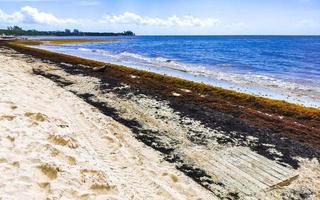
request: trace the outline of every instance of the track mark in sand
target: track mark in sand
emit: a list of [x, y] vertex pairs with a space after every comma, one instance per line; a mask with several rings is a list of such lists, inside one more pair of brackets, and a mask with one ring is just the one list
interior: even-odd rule
[[178, 182], [178, 177], [176, 175], [167, 173], [168, 172], [166, 172], [161, 175], [163, 176], [169, 176], [174, 183]]
[[71, 137], [67, 136], [55, 135], [50, 135], [48, 138], [49, 141], [57, 145], [64, 146], [69, 146], [67, 147], [74, 149], [79, 147], [77, 146], [79, 146], [77, 141]]
[[53, 180], [57, 178], [58, 174], [58, 172], [62, 171], [57, 167], [52, 165], [51, 165], [47, 163], [45, 164], [43, 164], [39, 166], [38, 167], [43, 174], [47, 176], [50, 180]]
[[[166, 188], [154, 181], [152, 177], [140, 168], [139, 164], [130, 162], [129, 156], [130, 158], [131, 153], [126, 151], [124, 153], [120, 150], [122, 145], [124, 141], [118, 141], [119, 138], [115, 137], [113, 139], [112, 135], [99, 135], [102, 133], [98, 132], [93, 132], [89, 135], [86, 134], [82, 134], [83, 140], [89, 143], [85, 146], [90, 146], [92, 150], [97, 157], [102, 160], [106, 166], [104, 173], [109, 175], [112, 180], [108, 181], [111, 183], [117, 182], [118, 189], [121, 193], [125, 193], [135, 199], [145, 199], [146, 195], [148, 198], [146, 199], [175, 199], [173, 195]], [[96, 121], [91, 118], [92, 117], [86, 115], [88, 112], [82, 109], [79, 119], [79, 124], [85, 124], [85, 122], [81, 123], [82, 120], [90, 123], [93, 128], [94, 126], [96, 130], [105, 130], [100, 120]], [[115, 153], [114, 157], [118, 159], [108, 159], [112, 153]], [[98, 189], [101, 186], [96, 185], [92, 188]], [[80, 105], [76, 106], [81, 108], [85, 107]], [[153, 191], [152, 195], [147, 191]], [[138, 180], [143, 180], [143, 184]], [[128, 167], [129, 164], [132, 167]], [[105, 145], [108, 144], [108, 147]]]
[[13, 110], [17, 109], [18, 107], [16, 105], [12, 105], [10, 108]]
[[69, 124], [65, 121], [61, 119], [59, 119], [53, 118], [55, 119], [51, 119], [54, 124], [57, 124], [55, 125], [59, 128], [66, 129], [64, 128], [69, 128]]

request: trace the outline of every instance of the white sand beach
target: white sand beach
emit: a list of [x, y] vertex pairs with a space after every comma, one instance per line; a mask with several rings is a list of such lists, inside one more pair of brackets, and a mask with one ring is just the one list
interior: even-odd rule
[[[222, 199], [227, 196], [231, 199], [300, 199], [315, 199], [319, 198], [320, 168], [317, 159], [308, 159], [296, 157], [300, 162], [300, 167], [296, 169], [278, 163], [254, 152], [250, 148], [212, 142], [208, 145], [197, 144], [210, 139], [200, 137], [197, 142], [188, 139], [185, 133], [190, 130], [215, 138], [223, 138], [222, 131], [206, 128], [198, 121], [181, 116], [166, 104], [146, 96], [137, 95], [127, 99], [119, 97], [112, 92], [101, 91], [95, 78], [66, 72], [56, 64], [42, 61], [7, 48], [0, 48], [0, 55], [0, 189], [0, 200], [23, 199], [122, 199], [176, 199], [197, 200]], [[171, 140], [179, 142], [173, 145], [175, 156], [181, 156], [176, 164], [165, 161], [164, 156], [151, 145], [148, 146], [135, 137], [131, 129], [111, 118], [77, 96], [77, 92], [93, 94], [103, 102], [107, 102], [125, 119], [135, 119], [146, 128], [168, 134], [154, 137], [165, 144]], [[40, 69], [51, 76], [74, 83], [67, 87], [60, 87], [58, 83], [34, 73], [34, 69]], [[272, 144], [264, 144], [272, 153], [279, 154]], [[195, 168], [187, 168], [190, 173], [176, 167], [180, 165], [189, 165]], [[198, 181], [192, 178], [193, 174], [204, 172]], [[248, 137], [248, 143], [255, 142], [255, 138]], [[207, 180], [207, 174], [212, 178]]]
[[172, 165], [162, 160], [157, 152], [134, 139], [129, 129], [118, 123], [111, 118], [104, 115], [88, 104], [73, 94], [59, 87], [52, 81], [32, 74], [32, 66], [25, 62], [0, 54], [1, 69], [0, 74], [0, 200], [23, 199], [167, 199], [215, 199], [213, 194], [206, 190], [179, 171]]

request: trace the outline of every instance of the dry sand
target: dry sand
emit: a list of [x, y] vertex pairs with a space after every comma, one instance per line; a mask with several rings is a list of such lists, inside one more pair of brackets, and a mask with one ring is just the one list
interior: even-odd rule
[[32, 69], [28, 63], [5, 55], [0, 53], [1, 70], [0, 75], [0, 199], [126, 199], [215, 199], [214, 195], [177, 170], [173, 165], [163, 161], [157, 152], [137, 141], [131, 134], [129, 129], [97, 111], [97, 110], [73, 94], [59, 87], [50, 80], [32, 74]]

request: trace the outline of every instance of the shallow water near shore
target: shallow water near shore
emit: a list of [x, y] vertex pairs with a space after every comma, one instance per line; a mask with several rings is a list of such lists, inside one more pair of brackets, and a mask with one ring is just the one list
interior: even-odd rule
[[[139, 36], [135, 37], [116, 37], [117, 41], [108, 43], [90, 43], [55, 45], [42, 45], [39, 47], [45, 49], [117, 64], [124, 65], [140, 69], [178, 77], [238, 91], [276, 99], [279, 99], [307, 106], [320, 107], [320, 37], [286, 36]], [[108, 40], [113, 37], [107, 37]]]

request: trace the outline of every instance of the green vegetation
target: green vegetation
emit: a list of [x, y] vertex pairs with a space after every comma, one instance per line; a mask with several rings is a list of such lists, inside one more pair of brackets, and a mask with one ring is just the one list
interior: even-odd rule
[[115, 40], [107, 40], [91, 39], [70, 39], [72, 40], [68, 39], [63, 39], [61, 40], [47, 40], [42, 42], [47, 42], [47, 43], [59, 45], [60, 44], [74, 44], [78, 43], [95, 42], [111, 42]]
[[131, 31], [125, 31], [121, 33], [116, 33], [106, 32], [100, 33], [102, 32], [82, 32], [76, 29], [75, 28], [72, 32], [69, 28], [64, 31], [48, 31], [28, 30], [23, 30], [21, 27], [17, 26], [12, 26], [14, 27], [9, 27], [6, 29], [0, 29], [0, 35], [5, 35], [24, 36], [134, 36], [135, 34]]
[[54, 39], [52, 40], [16, 40], [15, 43], [18, 44], [23, 45], [27, 45], [34, 46], [32, 45], [50, 44], [60, 45], [63, 44], [74, 44], [78, 43], [95, 42], [112, 42], [116, 40], [111, 40], [93, 39]]

